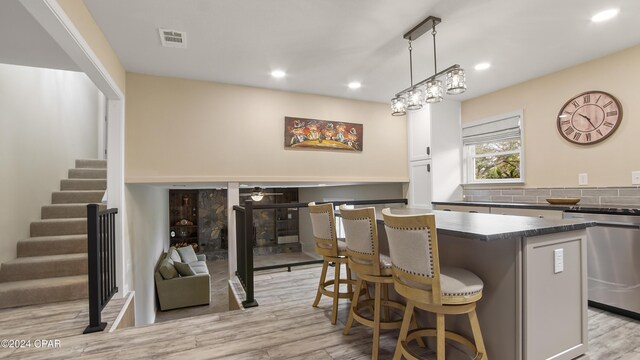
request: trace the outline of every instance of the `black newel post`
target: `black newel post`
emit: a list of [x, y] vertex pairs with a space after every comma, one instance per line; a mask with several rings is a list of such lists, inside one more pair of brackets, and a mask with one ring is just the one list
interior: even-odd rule
[[97, 204], [89, 204], [87, 207], [87, 223], [88, 255], [88, 285], [89, 307], [89, 317], [90, 323], [83, 333], [89, 333], [102, 331], [106, 328], [106, 323], [101, 321], [101, 307], [100, 302], [101, 298], [100, 289], [99, 278], [101, 271], [100, 257], [98, 243], [99, 221]]

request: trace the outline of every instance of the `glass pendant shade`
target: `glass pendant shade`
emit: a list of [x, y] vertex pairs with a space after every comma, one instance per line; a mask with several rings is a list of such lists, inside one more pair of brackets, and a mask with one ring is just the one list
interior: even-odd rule
[[404, 98], [400, 97], [396, 97], [391, 100], [391, 104], [392, 114], [394, 116], [402, 116], [406, 114], [406, 103]]
[[447, 72], [446, 77], [447, 94], [454, 95], [460, 94], [466, 92], [466, 84], [465, 73], [463, 69], [459, 68]]
[[406, 108], [409, 110], [419, 110], [423, 107], [422, 103], [423, 99], [423, 95], [422, 91], [418, 89], [414, 89], [408, 93], [407, 99], [407, 103]]
[[426, 83], [426, 97], [425, 101], [428, 103], [436, 103], [442, 101], [443, 97], [443, 93], [442, 82], [439, 80], [433, 80]]

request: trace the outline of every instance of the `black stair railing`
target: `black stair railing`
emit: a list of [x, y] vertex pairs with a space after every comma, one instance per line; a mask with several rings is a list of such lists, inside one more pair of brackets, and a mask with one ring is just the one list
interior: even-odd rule
[[101, 312], [113, 296], [118, 290], [116, 283], [116, 230], [115, 217], [118, 212], [116, 208], [99, 211], [99, 204], [88, 204], [87, 208], [88, 262], [89, 326], [83, 331], [86, 334], [105, 330], [106, 322], [101, 322]]

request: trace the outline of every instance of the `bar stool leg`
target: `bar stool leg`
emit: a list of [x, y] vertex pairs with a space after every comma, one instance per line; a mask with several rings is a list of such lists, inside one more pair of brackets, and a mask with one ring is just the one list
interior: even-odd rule
[[479, 354], [482, 354], [480, 359], [486, 360], [487, 359], [485, 347], [479, 323], [475, 309], [468, 314], [476, 347]]
[[377, 360], [378, 358], [379, 345], [380, 331], [381, 309], [381, 298], [382, 294], [381, 283], [375, 281], [375, 285], [374, 314], [374, 329], [373, 327], [374, 334], [373, 339], [372, 360]]
[[323, 287], [326, 280], [326, 275], [328, 266], [328, 262], [326, 258], [325, 258], [323, 262], [323, 264], [320, 279], [316, 297], [312, 306], [317, 307], [322, 295], [321, 290]]
[[412, 301], [408, 299], [406, 306], [404, 314], [403, 320], [398, 339], [393, 359], [396, 360], [400, 360], [402, 357], [402, 344], [406, 339], [411, 321], [413, 317], [414, 305]]
[[348, 288], [348, 292], [351, 293], [353, 292], [352, 281], [352, 274], [349, 266], [347, 262], [345, 265], [347, 276], [348, 283], [347, 288]]
[[[417, 321], [417, 314], [414, 313], [414, 317], [413, 315], [411, 326], [415, 329], [419, 329], [419, 325]], [[427, 346], [422, 337], [418, 337], [416, 340], [419, 346], [423, 348], [424, 348]]]
[[[359, 290], [355, 292], [354, 292], [349, 312], [347, 322], [343, 331], [343, 335], [348, 335], [349, 332], [354, 320], [353, 316], [353, 312], [356, 311], [359, 302], [360, 292]], [[356, 288], [361, 289], [363, 284], [363, 280], [360, 278], [357, 279]]]
[[[384, 294], [384, 300], [389, 301], [389, 284], [385, 284], [387, 283], [383, 284]], [[385, 321], [389, 321], [391, 317], [390, 314], [390, 308], [389, 306], [385, 306], [384, 319]]]
[[341, 262], [336, 261], [336, 265], [334, 269], [335, 270], [334, 277], [333, 298], [332, 317], [331, 324], [334, 325], [337, 323], [338, 303], [339, 299], [340, 281]]
[[437, 356], [437, 360], [445, 360], [445, 314], [436, 314], [436, 326]]

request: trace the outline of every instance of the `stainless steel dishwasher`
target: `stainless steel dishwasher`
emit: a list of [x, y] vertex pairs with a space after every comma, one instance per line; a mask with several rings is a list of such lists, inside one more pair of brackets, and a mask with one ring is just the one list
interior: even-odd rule
[[590, 305], [631, 317], [640, 319], [640, 214], [630, 215], [586, 212], [569, 210], [564, 212], [563, 218], [580, 218], [597, 222], [597, 226], [588, 228], [587, 254], [588, 286], [588, 299]]

